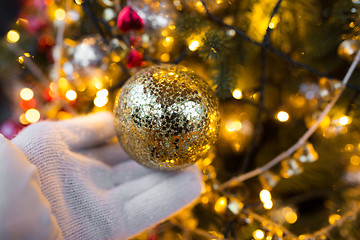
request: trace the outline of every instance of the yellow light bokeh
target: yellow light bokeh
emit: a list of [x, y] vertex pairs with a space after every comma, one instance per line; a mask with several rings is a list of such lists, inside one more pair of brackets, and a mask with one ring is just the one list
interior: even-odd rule
[[14, 30], [10, 30], [7, 34], [7, 41], [11, 43], [15, 43], [19, 41], [20, 37], [19, 33], [18, 32]]
[[350, 163], [355, 166], [359, 166], [360, 164], [360, 157], [355, 155], [350, 158]]
[[66, 15], [66, 13], [64, 9], [60, 8], [59, 8], [55, 11], [54, 16], [55, 14], [55, 19], [61, 21], [65, 19]]
[[102, 89], [98, 91], [97, 90], [96, 96], [102, 98], [104, 98], [108, 96], [109, 95], [109, 91], [106, 89]]
[[263, 203], [270, 201], [271, 201], [272, 197], [270, 191], [269, 191], [265, 189], [263, 189], [260, 193], [259, 195], [260, 199]]
[[272, 209], [273, 205], [273, 203], [270, 199], [269, 201], [267, 201], [263, 203], [263, 207], [268, 210], [271, 209]]
[[94, 100], [94, 105], [97, 107], [102, 107], [106, 105], [108, 101], [108, 98], [106, 97], [96, 97]]
[[26, 101], [27, 101], [33, 98], [34, 94], [32, 90], [28, 88], [24, 88], [20, 91], [20, 95], [21, 99], [25, 100]]
[[25, 119], [30, 123], [34, 123], [40, 120], [40, 112], [36, 109], [32, 109], [34, 108], [27, 110], [25, 113]]
[[338, 214], [333, 214], [329, 216], [328, 220], [330, 224], [335, 224], [339, 219], [340, 221], [341, 216]]
[[189, 45], [189, 49], [192, 51], [196, 51], [199, 47], [200, 44], [199, 41], [196, 40], [192, 41]]
[[242, 91], [239, 89], [234, 89], [233, 93], [232, 91], [232, 96], [236, 99], [241, 99], [242, 97]]
[[26, 118], [24, 113], [20, 115], [19, 118], [19, 122], [24, 125], [30, 124], [29, 123], [29, 122]]
[[351, 123], [351, 121], [350, 117], [346, 116], [344, 116], [339, 119], [339, 123], [341, 126], [345, 126]]
[[282, 212], [286, 221], [290, 224], [294, 224], [297, 220], [297, 215], [293, 209], [289, 207], [284, 207], [282, 210]]
[[217, 212], [219, 214], [224, 212], [226, 208], [227, 202], [227, 201], [226, 197], [223, 197], [223, 196], [219, 198], [216, 202], [214, 208], [215, 212]]
[[23, 56], [19, 56], [18, 59], [18, 61], [21, 65], [24, 61], [24, 60]]
[[289, 120], [289, 114], [287, 112], [283, 111], [279, 111], [276, 116], [276, 119], [277, 117], [278, 121], [283, 122], [285, 122]]
[[79, 5], [81, 5], [83, 1], [81, 0], [75, 0], [75, 3]]
[[242, 129], [242, 125], [241, 121], [237, 120], [230, 120], [226, 122], [225, 127], [228, 132], [240, 131]]
[[77, 97], [77, 93], [73, 90], [68, 90], [66, 93], [66, 98], [71, 101], [74, 101]]
[[259, 240], [264, 239], [265, 235], [264, 231], [260, 229], [258, 229], [253, 232], [253, 237], [255, 240]]
[[167, 62], [170, 60], [170, 55], [167, 53], [163, 53], [165, 54], [162, 54], [160, 58], [162, 60], [160, 61]]

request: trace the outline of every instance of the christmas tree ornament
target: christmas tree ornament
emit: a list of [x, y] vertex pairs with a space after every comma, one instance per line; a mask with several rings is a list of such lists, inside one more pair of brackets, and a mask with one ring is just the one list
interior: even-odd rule
[[143, 54], [134, 49], [133, 48], [127, 56], [126, 61], [127, 62], [126, 64], [127, 68], [131, 68], [144, 66], [145, 64], [145, 62], [143, 60]]
[[157, 0], [153, 1], [141, 0], [128, 0], [127, 3], [144, 21], [145, 26], [145, 30], [149, 33], [163, 29], [167, 27], [172, 24], [174, 19], [176, 15], [176, 10], [172, 5], [172, 1], [166, 0]]
[[265, 172], [259, 176], [259, 180], [264, 189], [270, 190], [277, 185], [280, 180], [280, 176], [279, 176], [275, 174], [270, 171], [267, 171]]
[[117, 19], [117, 25], [119, 30], [125, 33], [130, 31], [133, 30], [141, 30], [144, 26], [144, 22], [142, 18], [138, 15], [136, 11], [134, 11], [131, 7], [127, 6], [120, 11], [120, 12]]
[[314, 162], [318, 160], [318, 155], [313, 146], [311, 143], [307, 142], [298, 149], [293, 155], [294, 159], [295, 159], [298, 161], [303, 163], [308, 162]]
[[104, 55], [103, 51], [100, 47], [99, 44], [94, 37], [90, 37], [82, 40], [82, 42], [75, 47], [73, 55], [73, 63], [75, 68], [78, 69], [82, 69], [90, 66], [92, 67], [99, 66], [102, 62]]
[[297, 161], [293, 158], [290, 158], [286, 159], [281, 162], [281, 168], [280, 172], [281, 176], [285, 178], [289, 178], [296, 175], [301, 174], [303, 171], [303, 169]]
[[174, 65], [159, 65], [142, 70], [129, 79], [121, 89], [116, 100], [114, 108], [115, 118], [114, 122], [116, 133], [120, 143], [124, 149], [134, 160], [143, 165], [150, 168], [164, 170], [178, 170], [190, 165], [205, 155], [217, 139], [219, 124], [219, 115], [217, 99], [209, 85], [192, 71], [185, 67]]
[[339, 45], [338, 50], [338, 55], [342, 58], [348, 61], [352, 61], [354, 59], [355, 55], [360, 48], [360, 41], [351, 39], [346, 39], [348, 40], [345, 40]]
[[224, 216], [227, 218], [232, 218], [238, 216], [239, 214], [242, 210], [244, 206], [244, 204], [237, 198], [231, 195], [224, 195], [226, 196], [221, 196], [216, 202], [214, 208], [215, 212], [220, 215]]
[[342, 86], [342, 85], [341, 81], [334, 79], [330, 79], [323, 77], [324, 78], [320, 78], [318, 83], [319, 87], [319, 93], [322, 100], [326, 101], [330, 101], [331, 98], [337, 90], [339, 90]]

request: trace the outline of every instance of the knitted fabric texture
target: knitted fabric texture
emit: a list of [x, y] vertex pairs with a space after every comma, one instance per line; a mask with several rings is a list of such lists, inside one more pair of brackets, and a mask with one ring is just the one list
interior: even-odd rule
[[42, 122], [29, 126], [11, 141], [25, 154], [30, 163], [36, 167], [41, 182], [41, 191], [50, 204], [52, 213], [55, 217], [63, 235], [64, 239], [85, 240], [98, 239], [125, 239], [136, 234], [149, 227], [160, 222], [192, 202], [200, 194], [202, 186], [199, 170], [194, 166], [179, 172], [160, 172], [145, 168], [132, 160], [126, 155], [117, 142], [113, 143], [109, 140], [114, 139], [113, 118], [109, 112], [103, 112], [69, 120], [56, 122]]

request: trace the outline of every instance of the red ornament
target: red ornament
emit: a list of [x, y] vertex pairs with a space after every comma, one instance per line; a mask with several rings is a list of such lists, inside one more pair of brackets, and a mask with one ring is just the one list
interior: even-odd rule
[[23, 125], [12, 120], [13, 119], [8, 119], [0, 125], [0, 133], [4, 135], [6, 138], [10, 139], [14, 138], [19, 131], [23, 128]]
[[145, 62], [143, 60], [143, 55], [141, 53], [134, 49], [132, 49], [128, 55], [126, 61], [127, 59], [127, 68], [140, 67], [145, 65]]
[[128, 32], [132, 30], [141, 30], [144, 26], [144, 22], [142, 18], [138, 15], [136, 11], [127, 6], [128, 7], [124, 7], [120, 12], [117, 19], [117, 25], [119, 30], [123, 32]]

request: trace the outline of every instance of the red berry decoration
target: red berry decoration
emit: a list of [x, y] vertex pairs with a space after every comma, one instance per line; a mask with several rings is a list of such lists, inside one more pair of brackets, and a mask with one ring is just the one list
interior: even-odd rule
[[134, 49], [132, 49], [128, 55], [126, 61], [127, 59], [127, 65], [125, 65], [129, 68], [139, 67], [144, 66], [145, 62], [143, 60], [143, 55], [141, 53]]
[[120, 12], [117, 19], [117, 25], [120, 31], [124, 32], [128, 32], [132, 30], [141, 30], [144, 26], [144, 22], [142, 18], [138, 15], [136, 11], [135, 11], [131, 8], [127, 6], [128, 7], [124, 7]]

